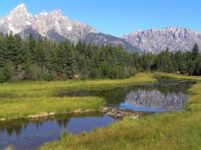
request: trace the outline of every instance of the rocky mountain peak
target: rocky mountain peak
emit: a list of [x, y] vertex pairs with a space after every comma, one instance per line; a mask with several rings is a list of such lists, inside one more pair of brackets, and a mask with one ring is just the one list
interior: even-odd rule
[[24, 3], [22, 3], [16, 7], [6, 16], [0, 19], [0, 32], [2, 32], [5, 34], [10, 32], [11, 31], [15, 34], [21, 34], [23, 38], [24, 37], [27, 37], [29, 34], [34, 32], [34, 34], [49, 38], [55, 40], [59, 37], [61, 39], [67, 38], [71, 40], [76, 42], [77, 41], [84, 38], [87, 34], [92, 32], [96, 32], [95, 29], [78, 21], [71, 20], [62, 14], [61, 10], [58, 9], [51, 12], [45, 12], [45, 11], [38, 14], [39, 15], [32, 16], [32, 14], [28, 13], [27, 9]]
[[62, 13], [60, 9], [58, 9], [51, 12], [51, 14], [53, 14], [57, 16], [62, 16]]
[[33, 17], [31, 13], [28, 12], [26, 7], [24, 3], [23, 3], [19, 5], [14, 8], [7, 16], [7, 17], [9, 20], [16, 19], [21, 19], [19, 18], [24, 19], [31, 19]]
[[6, 16], [2, 18], [1, 19], [0, 24], [1, 22], [0, 26], [0, 30], [4, 33], [7, 33], [11, 31], [15, 34], [17, 34], [21, 32], [24, 28], [32, 23], [33, 19], [33, 18], [32, 14], [28, 13], [27, 9], [25, 5], [25, 4], [21, 3], [23, 4], [21, 4], [16, 7]]
[[166, 27], [168, 28], [158, 29], [153, 29], [135, 32], [132, 33], [124, 36], [123, 38], [128, 42], [134, 46], [139, 48], [140, 49], [145, 52], [150, 52], [157, 53], [162, 51], [166, 49], [167, 47], [172, 51], [183, 50], [181, 51], [191, 50], [194, 44], [197, 43], [201, 46], [201, 35], [200, 33], [190, 29], [185, 28], [171, 27]]
[[14, 8], [11, 12], [12, 13], [23, 12], [27, 13], [27, 9], [25, 4], [23, 3], [20, 4]]

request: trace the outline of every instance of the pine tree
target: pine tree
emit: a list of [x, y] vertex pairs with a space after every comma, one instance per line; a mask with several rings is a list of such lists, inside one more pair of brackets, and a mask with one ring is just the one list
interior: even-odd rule
[[3, 35], [4, 34], [0, 34], [0, 69], [4, 67], [5, 63], [5, 56], [6, 48], [5, 39]]
[[197, 59], [196, 58], [199, 54], [199, 47], [197, 43], [195, 43], [192, 50], [192, 57], [191, 55], [192, 59], [193, 60]]

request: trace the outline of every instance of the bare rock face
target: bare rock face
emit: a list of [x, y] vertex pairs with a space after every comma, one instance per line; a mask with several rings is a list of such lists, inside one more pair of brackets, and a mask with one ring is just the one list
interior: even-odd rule
[[181, 51], [191, 50], [194, 44], [197, 43], [198, 43], [199, 46], [201, 46], [201, 33], [194, 31], [193, 30], [184, 28], [168, 27], [169, 28], [159, 29], [153, 30], [153, 29], [142, 31], [134, 32], [128, 35], [125, 35], [123, 38], [128, 42], [134, 46], [140, 49], [145, 52], [149, 52], [158, 53], [166, 49], [167, 48], [169, 48], [170, 52], [171, 51], [183, 50]]
[[37, 15], [33, 16], [32, 14], [28, 13], [25, 4], [20, 4], [6, 16], [0, 19], [0, 32], [4, 33], [4, 34], [8, 33], [12, 31], [15, 34], [21, 34], [22, 37], [26, 37], [30, 33], [40, 34], [42, 37], [46, 37], [54, 40], [58, 40], [57, 37], [63, 38], [61, 37], [66, 38], [76, 42], [80, 39], [83, 39], [87, 34], [92, 32], [96, 32], [97, 31], [93, 28], [87, 25], [83, 24], [78, 21], [68, 19], [67, 17], [63, 16], [60, 10], [56, 10], [52, 12], [42, 12]]
[[[40, 33], [42, 36], [50, 38], [49, 36], [50, 36], [52, 32], [56, 33], [61, 36], [69, 39], [76, 42], [77, 41], [80, 39], [83, 39], [88, 33], [93, 32], [97, 32], [93, 28], [87, 25], [83, 24], [78, 21], [71, 20], [64, 16], [62, 14], [60, 10], [58, 10], [48, 13], [47, 12], [43, 12], [38, 15], [36, 15], [34, 21], [32, 25], [32, 28]], [[53, 38], [52, 36], [51, 38]]]
[[18, 5], [15, 9], [14, 9], [6, 16], [0, 19], [0, 31], [4, 33], [9, 33], [11, 31], [15, 34], [17, 34], [23, 31], [26, 26], [30, 26], [32, 24], [33, 20], [33, 16], [29, 13], [28, 13], [25, 5], [23, 4]]

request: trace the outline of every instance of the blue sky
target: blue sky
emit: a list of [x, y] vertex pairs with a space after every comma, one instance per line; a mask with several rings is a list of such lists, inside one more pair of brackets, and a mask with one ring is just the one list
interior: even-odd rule
[[21, 3], [25, 3], [30, 13], [36, 14], [40, 12], [45, 10], [50, 11], [57, 9], [61, 9], [63, 14], [67, 16], [71, 19], [75, 19], [92, 26], [97, 29], [97, 31], [119, 36], [138, 30], [141, 30], [153, 28], [161, 28], [170, 26], [183, 27], [191, 28], [196, 30], [201, 31], [201, 0], [2, 0], [0, 7], [0, 16], [4, 16], [17, 5]]

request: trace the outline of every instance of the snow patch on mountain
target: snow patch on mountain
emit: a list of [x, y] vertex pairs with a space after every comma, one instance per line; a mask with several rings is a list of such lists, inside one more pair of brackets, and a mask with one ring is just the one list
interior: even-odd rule
[[42, 36], [49, 38], [48, 36], [51, 32], [55, 32], [59, 34], [61, 36], [69, 39], [76, 42], [77, 41], [84, 38], [87, 34], [92, 32], [96, 32], [97, 31], [93, 28], [85, 24], [83, 24], [78, 21], [71, 20], [69, 19], [65, 16], [63, 16], [61, 10], [57, 10], [50, 12], [42, 12], [37, 15], [33, 16], [30, 12], [29, 14], [25, 5], [26, 4], [20, 4], [15, 8], [6, 16], [0, 19], [0, 31], [4, 33], [4, 34], [8, 33], [12, 31], [15, 34], [19, 34], [24, 35], [25, 30], [29, 29], [29, 31], [35, 31], [39, 33]]

